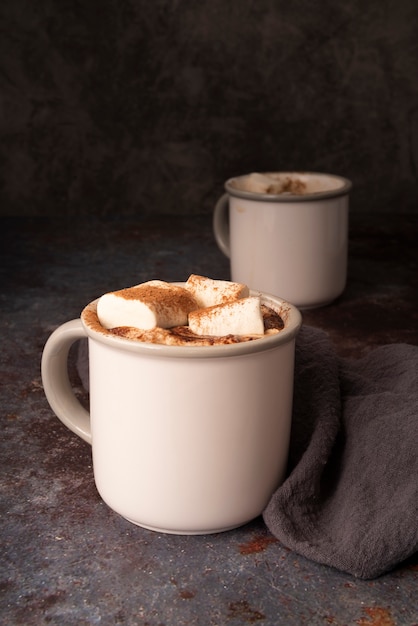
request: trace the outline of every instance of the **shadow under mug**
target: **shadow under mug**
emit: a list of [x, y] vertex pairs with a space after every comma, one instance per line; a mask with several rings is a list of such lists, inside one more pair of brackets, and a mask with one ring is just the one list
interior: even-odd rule
[[[96, 316], [96, 301], [87, 306], [79, 319], [69, 321], [55, 330], [46, 343], [42, 357], [42, 380], [47, 400], [59, 419], [76, 434], [92, 445], [93, 469], [96, 486], [103, 500], [115, 511], [133, 523], [157, 531], [179, 534], [201, 534], [218, 532], [240, 526], [261, 514], [274, 491], [284, 478], [287, 462], [292, 410], [295, 339], [301, 324], [301, 315], [295, 307], [273, 296], [262, 295], [262, 302], [278, 311], [284, 322], [284, 329], [277, 334], [242, 343], [216, 346], [169, 346], [143, 343], [116, 336], [101, 327]], [[88, 337], [90, 411], [86, 410], [76, 398], [69, 379], [67, 362], [70, 348], [77, 341]]]
[[285, 193], [275, 194], [247, 191], [245, 185], [248, 175], [228, 179], [225, 184], [226, 193], [216, 203], [213, 215], [213, 230], [218, 247], [230, 260], [231, 279], [263, 292], [274, 294], [301, 308], [313, 308], [323, 306], [335, 300], [345, 289], [347, 272], [349, 195], [352, 185], [348, 179], [334, 175], [310, 172], [278, 172], [274, 174], [300, 182], [307, 187], [303, 193]]

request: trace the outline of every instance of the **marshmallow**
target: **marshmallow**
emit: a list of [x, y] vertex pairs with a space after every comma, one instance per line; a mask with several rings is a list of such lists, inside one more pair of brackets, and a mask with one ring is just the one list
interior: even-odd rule
[[277, 173], [266, 173], [262, 174], [258, 173], [253, 173], [243, 178], [239, 187], [245, 191], [257, 193], [274, 194], [282, 194], [286, 193], [293, 194], [300, 194], [307, 193], [307, 186], [302, 177]]
[[130, 288], [104, 294], [99, 300], [97, 306], [97, 315], [102, 326], [108, 329], [123, 326], [127, 326], [147, 330], [157, 327], [166, 328], [187, 324], [189, 312], [199, 308], [199, 306], [191, 293], [183, 287], [157, 280], [152, 280]]
[[283, 192], [283, 183], [279, 180], [272, 177], [267, 174], [253, 173], [247, 177], [243, 180], [242, 184], [243, 190], [258, 193], [266, 193], [275, 194]]
[[231, 334], [236, 335], [264, 335], [264, 329], [263, 316], [261, 310], [260, 297], [247, 297], [205, 309], [201, 309], [189, 313], [189, 326], [191, 331], [197, 335], [219, 336], [223, 336]]
[[239, 283], [235, 283], [230, 281], [216, 280], [193, 274], [191, 274], [185, 284], [185, 288], [189, 290], [197, 301], [200, 308], [205, 308], [225, 303], [232, 300], [235, 300], [249, 296], [249, 290], [247, 286]]

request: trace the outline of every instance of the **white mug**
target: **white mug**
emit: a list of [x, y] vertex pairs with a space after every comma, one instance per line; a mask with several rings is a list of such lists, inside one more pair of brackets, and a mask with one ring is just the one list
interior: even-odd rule
[[231, 280], [246, 284], [251, 288], [276, 295], [301, 308], [313, 308], [329, 304], [345, 290], [347, 271], [349, 192], [352, 186], [350, 181], [339, 176], [317, 173], [277, 172], [275, 176], [299, 182], [304, 188], [303, 193], [280, 193], [276, 194], [247, 191], [246, 185], [249, 175], [229, 179], [225, 184], [226, 193], [218, 200], [213, 213], [213, 228], [216, 241], [221, 251], [230, 258]]
[[[79, 319], [69, 321], [55, 330], [46, 343], [42, 357], [42, 380], [47, 400], [59, 419], [71, 430], [92, 445], [93, 469], [98, 492], [112, 509], [131, 522], [156, 531], [179, 534], [202, 534], [223, 531], [242, 525], [260, 514], [285, 475], [290, 434], [293, 390], [295, 339], [301, 324], [301, 316], [296, 308], [280, 299], [263, 294], [262, 301], [280, 313], [285, 326], [279, 333], [243, 343], [213, 346], [170, 346], [142, 343], [113, 335], [99, 326], [95, 312], [96, 301], [87, 306]], [[73, 343], [88, 336], [90, 411], [85, 410], [75, 396], [69, 380], [67, 368], [68, 353]]]

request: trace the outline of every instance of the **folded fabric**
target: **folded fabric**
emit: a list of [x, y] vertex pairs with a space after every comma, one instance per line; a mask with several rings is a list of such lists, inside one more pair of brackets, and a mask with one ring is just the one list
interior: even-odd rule
[[287, 478], [274, 494], [264, 513], [265, 524], [284, 546], [310, 559], [365, 579], [374, 578], [388, 571], [415, 553], [418, 546], [418, 346], [396, 344], [379, 347], [356, 361], [338, 357], [329, 336], [321, 330], [303, 326], [297, 339], [296, 352], [293, 420]]

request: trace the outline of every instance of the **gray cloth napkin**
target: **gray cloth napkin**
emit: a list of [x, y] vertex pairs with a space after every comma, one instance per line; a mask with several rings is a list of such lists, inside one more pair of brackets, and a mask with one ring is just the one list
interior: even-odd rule
[[288, 476], [274, 494], [263, 515], [267, 526], [283, 545], [308, 558], [365, 579], [375, 578], [418, 552], [418, 346], [395, 344], [377, 348], [361, 359], [351, 360], [338, 357], [326, 332], [303, 325], [296, 344], [294, 405]]

